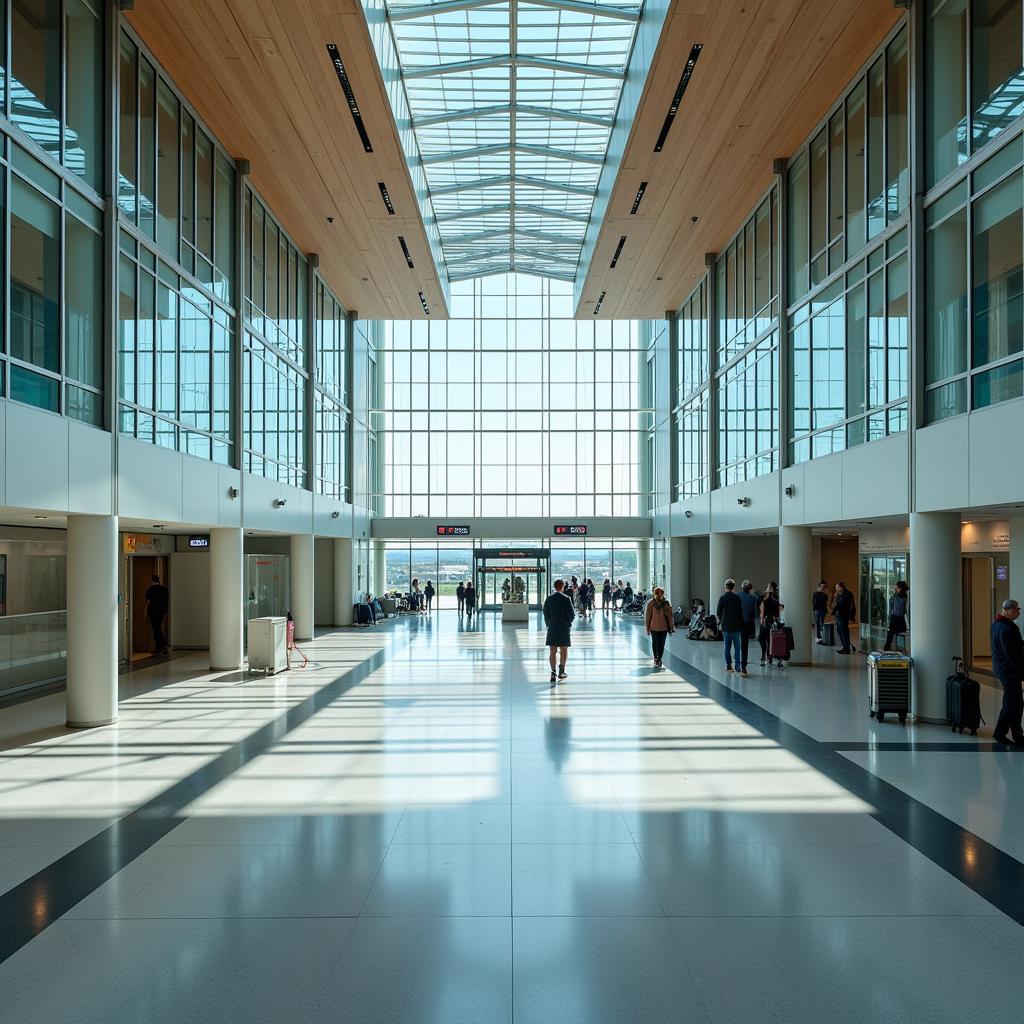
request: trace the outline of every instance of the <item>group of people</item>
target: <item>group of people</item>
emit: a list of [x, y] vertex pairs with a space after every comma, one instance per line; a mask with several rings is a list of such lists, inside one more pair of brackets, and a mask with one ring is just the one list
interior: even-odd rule
[[[835, 632], [841, 645], [836, 651], [841, 654], [852, 654], [856, 649], [851, 640], [850, 631], [851, 624], [856, 621], [856, 601], [853, 592], [841, 581], [837, 582], [830, 600], [830, 596], [827, 581], [820, 580], [817, 588], [812, 596], [811, 607], [816, 636], [815, 643], [821, 646], [825, 641], [823, 633], [827, 615], [831, 613], [835, 623]], [[906, 631], [906, 601], [907, 585], [901, 581], [895, 587], [903, 588], [902, 629], [898, 628], [898, 620], [892, 617], [892, 602], [890, 602], [890, 630], [884, 650], [890, 650], [893, 639], [898, 633]]]
[[458, 615], [471, 618], [477, 607], [477, 593], [471, 580], [464, 584], [460, 581], [456, 589], [456, 594]]
[[[738, 593], [734, 579], [725, 580], [723, 595], [719, 598], [716, 615], [724, 643], [724, 657], [727, 673], [737, 672], [742, 676], [748, 676], [749, 641], [756, 635], [761, 649], [761, 665], [772, 664], [769, 647], [770, 632], [780, 624], [784, 606], [779, 599], [777, 582], [770, 581], [761, 595], [755, 595], [752, 580], [744, 580]], [[779, 666], [784, 663], [778, 658]]]
[[411, 590], [409, 596], [409, 608], [410, 612], [429, 613], [432, 609], [432, 605], [436, 592], [432, 581], [428, 580], [425, 587], [421, 588], [418, 578], [413, 578], [411, 582]]

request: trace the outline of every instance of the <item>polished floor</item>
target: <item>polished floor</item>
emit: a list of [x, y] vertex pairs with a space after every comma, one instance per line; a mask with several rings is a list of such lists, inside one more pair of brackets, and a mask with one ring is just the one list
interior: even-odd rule
[[[198, 654], [125, 676], [119, 726], [74, 734], [62, 729], [63, 695], [54, 694], [0, 711], [0, 1022], [65, 1022], [349, 1022], [353, 1024], [636, 1024], [659, 1022], [1023, 1021], [1015, 985], [1024, 957], [1024, 756], [938, 728], [877, 725], [866, 716], [863, 661], [816, 650], [813, 668], [756, 669], [750, 681], [724, 675], [717, 646], [673, 639], [664, 670], [652, 668], [639, 624], [612, 614], [578, 626], [566, 681], [551, 688], [539, 625], [505, 626], [487, 613], [469, 628], [448, 612], [324, 634], [309, 646], [310, 668], [274, 678], [205, 672]], [[988, 722], [996, 694], [985, 690]]]

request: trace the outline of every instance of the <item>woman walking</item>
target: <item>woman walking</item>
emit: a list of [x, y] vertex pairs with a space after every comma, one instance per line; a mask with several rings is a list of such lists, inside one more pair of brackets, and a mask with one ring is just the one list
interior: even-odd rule
[[661, 667], [668, 634], [675, 632], [672, 607], [670, 602], [666, 598], [664, 589], [655, 586], [652, 599], [648, 602], [645, 612], [645, 623], [647, 635], [651, 637], [652, 650], [655, 667]]
[[895, 584], [889, 603], [889, 618], [887, 635], [883, 649], [885, 651], [891, 651], [895, 637], [901, 634], [906, 635], [907, 629], [907, 621], [906, 617], [908, 609], [909, 591], [908, 584], [904, 581], [900, 581]]
[[[767, 584], [760, 605], [760, 630], [758, 639], [761, 649], [760, 665], [770, 664], [769, 649], [770, 631], [778, 625], [784, 605], [778, 600], [778, 586], [776, 582], [772, 581]], [[779, 662], [780, 668], [783, 663], [780, 658]]]

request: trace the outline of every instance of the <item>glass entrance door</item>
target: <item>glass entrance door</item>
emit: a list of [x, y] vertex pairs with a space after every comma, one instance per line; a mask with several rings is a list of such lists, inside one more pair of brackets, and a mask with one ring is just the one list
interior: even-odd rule
[[546, 596], [549, 560], [549, 554], [546, 549], [474, 549], [474, 575], [482, 609], [500, 609], [504, 601], [509, 600], [514, 603], [524, 603], [530, 608], [539, 610]]

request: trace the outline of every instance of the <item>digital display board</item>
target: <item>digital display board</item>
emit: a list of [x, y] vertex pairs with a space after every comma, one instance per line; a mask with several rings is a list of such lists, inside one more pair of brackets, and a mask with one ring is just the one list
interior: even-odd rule
[[554, 525], [554, 534], [557, 536], [585, 536], [588, 532], [588, 527], [584, 524], [577, 524], [573, 525]]
[[437, 525], [436, 531], [438, 536], [469, 536], [471, 528], [467, 525]]
[[189, 549], [208, 549], [210, 545], [210, 538], [207, 536], [190, 536], [188, 542]]

